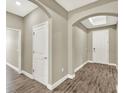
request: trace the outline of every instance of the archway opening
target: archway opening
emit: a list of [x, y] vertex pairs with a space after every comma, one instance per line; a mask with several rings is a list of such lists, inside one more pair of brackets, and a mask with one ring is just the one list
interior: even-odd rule
[[[76, 72], [81, 65], [86, 63], [87, 62], [96, 62], [101, 63], [100, 62], [104, 64], [117, 64], [117, 25], [118, 21], [117, 14], [113, 13], [97, 13], [99, 14], [95, 14], [89, 15], [80, 19], [74, 23], [73, 22], [72, 29], [72, 56], [73, 72]], [[94, 36], [95, 31], [96, 32], [99, 32], [97, 36]], [[97, 50], [100, 53], [96, 53]], [[115, 59], [113, 61], [113, 55]], [[105, 38], [101, 38], [103, 35], [104, 37]], [[98, 41], [95, 41], [96, 38]], [[102, 34], [100, 38], [100, 35], [101, 34]], [[107, 33], [107, 34], [105, 33], [106, 31]], [[106, 38], [106, 42], [105, 39], [103, 39]], [[103, 43], [100, 43], [102, 42], [103, 40]], [[100, 49], [103, 48], [105, 49]], [[99, 51], [102, 50], [104, 51]], [[100, 42], [98, 42], [99, 40]], [[96, 61], [95, 59], [96, 57]], [[104, 35], [105, 34], [107, 35]], [[102, 55], [103, 54], [105, 55]], [[107, 55], [109, 56], [106, 56]], [[102, 56], [104, 57], [101, 57]], [[105, 59], [107, 60], [104, 60]]]

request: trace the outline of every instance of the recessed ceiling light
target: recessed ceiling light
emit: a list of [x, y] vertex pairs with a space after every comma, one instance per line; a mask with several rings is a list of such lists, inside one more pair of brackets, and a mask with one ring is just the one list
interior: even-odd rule
[[21, 2], [17, 1], [16, 0], [16, 5], [20, 6], [21, 4]]
[[91, 23], [91, 24], [96, 26], [97, 25], [101, 25], [106, 24], [106, 16], [97, 16], [89, 18], [89, 20]]

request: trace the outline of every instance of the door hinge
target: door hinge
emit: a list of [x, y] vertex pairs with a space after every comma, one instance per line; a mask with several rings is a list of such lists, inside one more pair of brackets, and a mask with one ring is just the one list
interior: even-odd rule
[[35, 35], [35, 32], [33, 32], [33, 35]]
[[35, 53], [34, 50], [31, 52]]
[[33, 71], [34, 73], [34, 68]]
[[94, 52], [95, 52], [95, 50], [97, 49], [93, 48]]

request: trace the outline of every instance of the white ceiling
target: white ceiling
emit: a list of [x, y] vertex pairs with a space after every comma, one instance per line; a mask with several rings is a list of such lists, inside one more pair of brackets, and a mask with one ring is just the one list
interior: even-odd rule
[[99, 0], [55, 0], [56, 2], [64, 8], [66, 9], [64, 10], [71, 11], [73, 10], [81, 7], [92, 3], [97, 1]]
[[[6, 0], [6, 11], [8, 11], [9, 12], [23, 17], [38, 7], [38, 6], [27, 0]], [[19, 7], [16, 3], [16, 1], [19, 1], [21, 4]]]
[[[98, 23], [95, 25], [90, 21], [89, 18], [81, 21], [81, 24], [83, 24], [86, 28], [96, 28], [96, 27], [103, 27], [104, 26], [114, 25], [117, 24], [117, 20], [119, 19], [116, 17], [115, 16], [104, 16], [104, 17], [103, 16], [101, 18], [103, 17], [103, 19], [100, 19], [100, 17], [99, 16], [91, 17], [91, 18], [94, 18], [93, 22], [94, 21], [94, 23]], [[95, 19], [97, 19], [95, 20]], [[97, 18], [98, 17], [98, 18]]]

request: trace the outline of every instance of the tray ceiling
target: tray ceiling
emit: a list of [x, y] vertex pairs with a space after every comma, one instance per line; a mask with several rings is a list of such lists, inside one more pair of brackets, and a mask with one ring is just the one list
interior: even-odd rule
[[112, 25], [118, 24], [117, 23], [118, 18], [115, 16], [94, 16], [96, 17], [91, 17], [87, 19], [80, 21], [82, 22], [79, 22], [87, 28], [91, 28], [102, 27]]

